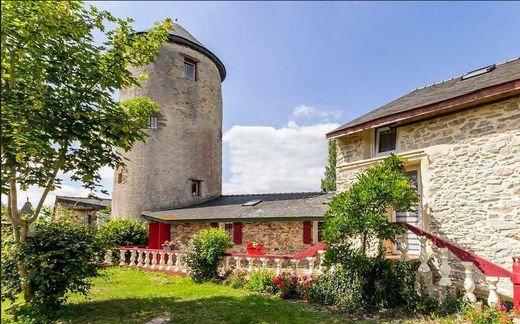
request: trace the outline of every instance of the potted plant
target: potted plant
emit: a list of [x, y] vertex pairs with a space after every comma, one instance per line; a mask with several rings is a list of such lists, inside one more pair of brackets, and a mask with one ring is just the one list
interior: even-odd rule
[[166, 241], [162, 244], [162, 248], [165, 250], [173, 250], [177, 249], [177, 244], [176, 242], [172, 240], [173, 241]]
[[250, 254], [257, 255], [261, 255], [265, 254], [265, 248], [264, 243], [260, 242], [252, 241], [250, 241], [246, 243], [247, 253]]

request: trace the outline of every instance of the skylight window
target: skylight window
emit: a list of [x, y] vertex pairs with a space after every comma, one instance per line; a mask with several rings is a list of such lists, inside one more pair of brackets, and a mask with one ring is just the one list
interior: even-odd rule
[[257, 200], [252, 200], [247, 202], [241, 205], [244, 206], [254, 206], [258, 204], [263, 201], [260, 199], [255, 199]]
[[495, 64], [475, 70], [467, 73], [462, 76], [462, 80], [463, 80], [477, 76], [490, 72], [496, 68], [496, 65]]

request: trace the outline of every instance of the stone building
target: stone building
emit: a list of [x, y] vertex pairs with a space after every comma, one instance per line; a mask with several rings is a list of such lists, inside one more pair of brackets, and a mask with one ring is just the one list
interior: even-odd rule
[[54, 218], [68, 217], [79, 223], [91, 226], [96, 226], [108, 220], [110, 205], [111, 207], [111, 199], [92, 197], [78, 197], [56, 196], [54, 207]]
[[[147, 96], [161, 105], [160, 113], [150, 118], [148, 137], [145, 143], [138, 143], [128, 152], [118, 152], [125, 158], [126, 168], [115, 170], [111, 216], [115, 218], [122, 217], [141, 219], [151, 222], [149, 247], [156, 248], [166, 240], [174, 239], [183, 244], [203, 227], [219, 226], [227, 230], [233, 238], [234, 251], [245, 251], [244, 244], [248, 241], [264, 241], [268, 253], [295, 253], [317, 242], [319, 234], [319, 222], [323, 217], [327, 205], [322, 202], [329, 196], [323, 193], [283, 193], [279, 194], [222, 196], [222, 103], [221, 82], [225, 79], [226, 71], [222, 62], [208, 49], [181, 26], [175, 23], [166, 44], [160, 48], [159, 55], [153, 63], [144, 68], [133, 70], [135, 74], [147, 73], [149, 78], [141, 87], [126, 89], [121, 92], [121, 101], [136, 96]], [[160, 224], [160, 230], [153, 227]]]
[[[452, 79], [417, 89], [328, 133], [327, 138], [337, 140], [337, 187], [340, 192], [346, 190], [353, 184], [357, 173], [392, 153], [402, 155], [407, 161], [408, 175], [417, 186], [421, 200], [415, 211], [407, 213], [393, 212], [389, 215], [393, 220], [407, 222], [451, 241], [507, 269], [511, 269], [513, 255], [520, 255], [520, 58], [480, 69]], [[409, 235], [409, 244], [411, 252], [419, 253], [420, 248], [417, 236]], [[501, 291], [511, 295], [512, 284], [507, 280], [501, 280]]]

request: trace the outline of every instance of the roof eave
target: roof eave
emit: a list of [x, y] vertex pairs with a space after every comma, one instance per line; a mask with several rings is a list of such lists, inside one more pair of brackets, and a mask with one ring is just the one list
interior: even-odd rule
[[429, 114], [440, 113], [450, 110], [457, 111], [457, 108], [466, 108], [486, 102], [513, 97], [520, 94], [520, 79], [517, 79], [489, 87], [483, 88], [473, 92], [434, 103], [427, 105], [418, 107], [402, 112], [378, 118], [350, 127], [334, 130], [326, 134], [326, 139], [334, 139], [356, 133], [365, 130], [389, 124], [403, 121]]
[[309, 220], [313, 221], [322, 220], [324, 216], [288, 216], [284, 217], [280, 216], [270, 217], [266, 216], [262, 217], [221, 217], [217, 218], [211, 217], [196, 219], [162, 219], [162, 218], [144, 214], [140, 214], [145, 220], [159, 222], [170, 224], [210, 223], [239, 222], [268, 222], [291, 221], [302, 221]]

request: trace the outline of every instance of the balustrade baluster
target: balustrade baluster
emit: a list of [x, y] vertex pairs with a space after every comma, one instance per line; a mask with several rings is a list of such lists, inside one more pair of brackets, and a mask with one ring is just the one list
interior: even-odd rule
[[408, 251], [409, 246], [408, 241], [408, 232], [407, 230], [401, 234], [401, 238], [399, 243], [401, 255], [400, 258], [401, 261], [407, 261], [409, 260]]
[[237, 270], [241, 270], [242, 269], [241, 264], [242, 257], [235, 256], [234, 258], [236, 261], [236, 268]]
[[321, 273], [323, 273], [325, 267], [323, 265], [325, 250], [318, 250], [317, 252], [319, 255], [319, 260], [318, 271]]
[[139, 258], [139, 262], [138, 267], [144, 267], [145, 263], [146, 253], [146, 251], [142, 250], [138, 250]]
[[135, 262], [136, 250], [132, 249], [130, 252], [130, 259], [129, 266], [135, 266]]
[[105, 254], [104, 261], [104, 263], [108, 265], [109, 266], [113, 265], [112, 264], [112, 250], [107, 250]]
[[119, 264], [120, 266], [124, 266], [126, 263], [126, 254], [125, 256], [126, 250], [122, 249], [120, 249], [120, 260]]
[[439, 285], [446, 287], [450, 287], [452, 283], [450, 278], [451, 268], [449, 264], [449, 250], [446, 248], [440, 248], [441, 256], [440, 255], [441, 260], [441, 264], [439, 270], [442, 276], [442, 277], [439, 282]]
[[181, 264], [182, 258], [180, 253], [178, 252], [176, 253], [175, 254], [176, 260], [175, 264], [174, 271], [179, 272], [181, 269]]
[[151, 251], [145, 251], [145, 257], [144, 264], [143, 268], [149, 268], [150, 266], [150, 261]]
[[152, 251], [152, 256], [151, 265], [150, 269], [155, 269], [157, 264], [157, 253], [156, 251]]
[[308, 275], [312, 275], [314, 271], [314, 263], [316, 258], [314, 257], [309, 257], [305, 258], [307, 259], [309, 263], [308, 266]]
[[166, 270], [168, 271], [172, 270], [173, 264], [174, 266], [173, 262], [173, 259], [174, 253], [170, 251], [171, 252], [167, 252], [168, 259], [167, 262]]
[[497, 293], [497, 284], [499, 280], [499, 277], [487, 277], [486, 275], [486, 280], [488, 284], [489, 290], [489, 295], [487, 301], [488, 305], [493, 308], [494, 308], [498, 305], [499, 301], [499, 297]]
[[159, 254], [157, 263], [158, 265], [158, 270], [162, 270], [163, 268], [163, 264], [165, 260], [164, 259], [164, 253], [165, 252], [161, 251], [157, 254]]
[[420, 260], [420, 264], [419, 271], [424, 272], [426, 273], [432, 271], [427, 263], [429, 259], [428, 253], [427, 250], [427, 238], [422, 236], [419, 237], [420, 243], [420, 257], [419, 255]]
[[246, 258], [248, 262], [248, 267], [247, 271], [250, 272], [252, 272], [253, 268], [253, 259], [252, 257], [248, 257]]
[[476, 303], [476, 297], [474, 293], [475, 285], [474, 277], [475, 267], [473, 263], [474, 262], [462, 262], [463, 267], [464, 265], [465, 271], [465, 277], [463, 286], [464, 286], [466, 292], [465, 297], [466, 299], [472, 303]]
[[224, 273], [226, 273], [230, 268], [230, 263], [231, 257], [227, 256], [225, 258], [224, 269]]
[[297, 275], [298, 275], [298, 267], [300, 260], [291, 259], [292, 267], [292, 274]]
[[277, 258], [273, 260], [276, 262], [276, 274], [277, 276], [281, 274], [282, 272], [282, 261], [284, 260], [280, 259]]
[[261, 264], [262, 262], [262, 267], [265, 268], [267, 268], [267, 261], [269, 261], [265, 258], [260, 258]]

